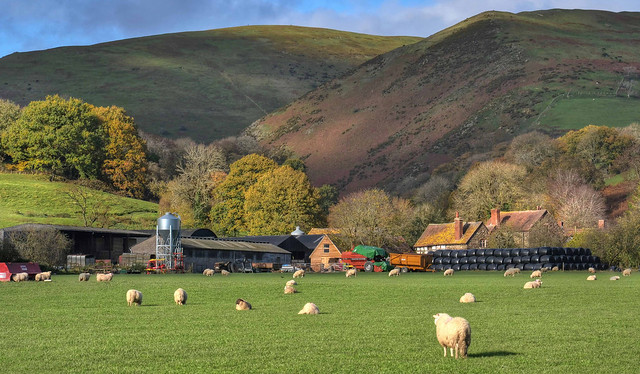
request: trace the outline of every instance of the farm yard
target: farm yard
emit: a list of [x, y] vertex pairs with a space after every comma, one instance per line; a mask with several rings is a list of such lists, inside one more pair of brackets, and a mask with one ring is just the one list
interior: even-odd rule
[[[599, 272], [597, 282], [586, 281], [588, 272], [545, 272], [541, 289], [522, 289], [530, 272], [504, 278], [502, 272], [457, 272], [451, 277], [443, 277], [442, 273], [410, 273], [388, 278], [387, 273], [359, 273], [353, 278], [346, 278], [344, 273], [310, 274], [298, 280], [297, 294], [285, 295], [282, 290], [292, 274], [236, 274], [208, 277], [198, 274], [143, 275], [116, 274], [111, 282], [97, 283], [93, 273], [89, 282], [79, 282], [77, 275], [52, 275], [52, 282], [8, 282], [0, 285], [0, 328], [7, 334], [0, 344], [0, 360], [6, 372], [323, 372], [526, 373], [590, 372], [599, 373], [635, 373], [638, 369], [639, 297], [640, 275], [635, 274], [610, 282], [609, 277], [621, 273]], [[436, 338], [432, 314], [445, 313], [466, 318], [471, 326], [472, 338], [468, 359], [445, 358]], [[128, 307], [125, 296], [128, 289], [137, 289], [143, 293], [143, 305]], [[185, 306], [174, 305], [173, 292], [180, 287], [189, 294]], [[307, 301], [319, 306], [320, 315], [297, 315]], [[235, 311], [234, 304], [239, 297], [252, 303], [253, 311]], [[477, 303], [463, 304], [458, 300], [466, 292], [474, 293]]]

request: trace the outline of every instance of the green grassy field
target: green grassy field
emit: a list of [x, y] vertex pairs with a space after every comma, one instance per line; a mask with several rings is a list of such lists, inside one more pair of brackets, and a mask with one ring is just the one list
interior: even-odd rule
[[[46, 175], [33, 175], [0, 173], [0, 227], [6, 227], [26, 223], [35, 223], [83, 226], [84, 223], [77, 207], [65, 192], [70, 185], [60, 182], [50, 182]], [[96, 191], [93, 199], [100, 200], [108, 209], [111, 228], [151, 228], [155, 226], [158, 213], [157, 204], [145, 201], [122, 197], [102, 192]]]
[[[356, 278], [345, 278], [343, 274], [309, 274], [298, 282], [299, 294], [283, 295], [283, 287], [291, 274], [233, 274], [228, 277], [217, 275], [211, 278], [197, 274], [159, 275], [116, 275], [111, 283], [78, 282], [76, 275], [54, 275], [51, 282], [0, 283], [0, 326], [7, 334], [0, 344], [2, 366], [5, 372], [306, 372], [523, 373], [637, 373], [639, 307], [638, 290], [640, 275], [633, 275], [615, 282], [607, 280], [613, 273], [600, 273], [597, 281], [588, 283], [586, 272], [545, 273], [541, 289], [525, 290], [521, 287], [529, 279], [525, 274], [506, 279], [498, 272], [461, 272], [446, 278], [439, 274], [408, 273], [394, 279], [379, 273], [359, 273]], [[469, 319], [472, 330], [472, 341], [467, 360], [444, 359], [436, 338], [432, 315], [440, 312]], [[128, 307], [124, 296], [129, 288], [139, 289], [144, 295], [142, 307]], [[176, 306], [171, 295], [179, 287], [185, 288], [189, 298], [186, 306]], [[322, 314], [314, 316], [296, 314], [306, 302], [316, 302]], [[236, 298], [244, 298], [253, 304], [254, 310], [239, 312], [233, 308]], [[457, 300], [466, 292], [472, 292], [479, 302], [463, 305]]]
[[569, 130], [577, 130], [591, 124], [596, 125], [614, 127], [623, 127], [635, 122], [640, 122], [640, 100], [633, 98], [609, 97], [577, 97], [568, 99], [564, 98], [557, 101], [549, 111], [541, 118], [541, 122], [546, 126]]

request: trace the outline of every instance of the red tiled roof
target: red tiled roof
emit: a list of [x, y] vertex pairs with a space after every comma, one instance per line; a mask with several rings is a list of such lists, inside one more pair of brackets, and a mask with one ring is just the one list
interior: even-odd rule
[[[500, 212], [500, 225], [507, 225], [517, 232], [529, 232], [533, 226], [545, 216], [549, 212], [545, 209], [541, 209], [537, 210], [520, 211], [506, 212]], [[491, 232], [495, 227], [495, 225], [490, 225], [488, 220], [486, 225]]]
[[464, 244], [468, 243], [471, 238], [475, 233], [483, 224], [483, 222], [463, 222], [463, 234], [460, 240], [455, 240], [455, 230], [454, 223], [440, 224], [429, 224], [421, 236], [415, 244], [414, 247], [421, 247], [437, 245], [441, 245]]

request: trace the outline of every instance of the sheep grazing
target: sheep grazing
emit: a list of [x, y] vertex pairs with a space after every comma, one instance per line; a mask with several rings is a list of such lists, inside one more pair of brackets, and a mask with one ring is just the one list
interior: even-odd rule
[[553, 266], [555, 267], [552, 267], [551, 271], [559, 271], [559, 267], [557, 266]]
[[141, 292], [137, 290], [133, 289], [131, 289], [127, 291], [126, 297], [128, 305], [128, 306], [132, 306], [134, 304], [140, 306], [142, 302], [142, 298], [143, 296]]
[[303, 308], [303, 309], [298, 312], [298, 314], [304, 314], [315, 315], [319, 314], [319, 310], [317, 306], [313, 303], [306, 303]]
[[293, 277], [294, 278], [300, 278], [305, 276], [305, 271], [303, 270], [298, 270], [294, 272]]
[[394, 276], [399, 276], [400, 274], [400, 269], [398, 268], [394, 268], [396, 269], [391, 270], [388, 275], [389, 277]]
[[225, 270], [221, 270], [221, 275], [226, 276], [227, 276], [231, 273], [229, 271]]
[[287, 287], [288, 286], [292, 286], [297, 285], [297, 282], [294, 280], [290, 280], [286, 282]]
[[621, 279], [620, 278], [620, 276], [613, 276], [609, 278], [609, 279], [613, 281]]
[[187, 301], [187, 294], [185, 290], [181, 288], [178, 288], [174, 293], [174, 300], [177, 305], [185, 305]]
[[444, 276], [453, 276], [454, 272], [454, 270], [452, 269], [447, 269], [446, 271], [445, 269]]
[[252, 308], [251, 304], [246, 301], [242, 299], [237, 299], [236, 302], [236, 310], [251, 310]]
[[208, 276], [213, 276], [214, 274], [214, 270], [212, 269], [206, 269], [203, 271], [203, 275]]
[[622, 273], [624, 277], [625, 276], [630, 276], [631, 274], [631, 268], [626, 268], [628, 269], [624, 269]]
[[28, 273], [24, 272], [20, 273], [17, 273], [12, 275], [12, 280], [15, 282], [28, 281], [29, 278]]
[[353, 268], [346, 271], [346, 277], [355, 277], [357, 274], [357, 269]]
[[476, 301], [475, 296], [471, 293], [465, 293], [460, 299], [460, 303], [473, 303]]
[[44, 281], [43, 274], [44, 273], [39, 273], [35, 275], [35, 281], [38, 282], [42, 280], [43, 281]]
[[504, 273], [504, 277], [510, 276], [514, 277], [516, 274], [520, 273], [520, 270], [517, 268], [509, 268], [511, 269], [507, 269]]
[[286, 285], [284, 288], [284, 294], [292, 294], [297, 293], [297, 290], [292, 286]]
[[542, 277], [542, 272], [540, 270], [536, 270], [531, 273], [530, 278], [538, 278]]
[[439, 313], [433, 316], [436, 329], [437, 340], [444, 350], [444, 357], [446, 357], [447, 349], [449, 347], [451, 357], [454, 357], [454, 350], [456, 360], [460, 356], [466, 359], [468, 347], [471, 343], [471, 331], [469, 323], [466, 319], [459, 317], [452, 317], [445, 313]]
[[543, 282], [539, 279], [537, 279], [534, 281], [526, 282], [523, 288], [526, 289], [540, 288], [542, 283]]
[[596, 271], [593, 267], [589, 267], [591, 268], [588, 268], [588, 272], [592, 274], [595, 274], [596, 272]]
[[588, 282], [589, 281], [592, 281], [597, 280], [597, 276], [595, 275], [591, 275], [587, 277]]
[[549, 267], [545, 267], [541, 268], [541, 270], [543, 273], [546, 272], [551, 271], [551, 268]]
[[51, 271], [47, 271], [49, 272], [43, 272], [36, 274], [35, 279], [35, 281], [43, 281], [50, 280], [51, 278]]
[[97, 282], [108, 282], [112, 280], [113, 274], [111, 273], [105, 273], [107, 274], [102, 273], [98, 273], [97, 275], [96, 273], [96, 278]]
[[89, 281], [90, 277], [90, 273], [86, 273], [80, 273], [79, 276], [79, 281]]

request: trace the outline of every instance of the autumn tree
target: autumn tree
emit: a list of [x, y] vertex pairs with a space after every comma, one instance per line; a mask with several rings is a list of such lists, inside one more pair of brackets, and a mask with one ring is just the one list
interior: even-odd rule
[[563, 221], [566, 226], [571, 227], [594, 227], [599, 219], [601, 219], [604, 215], [606, 207], [604, 200], [601, 194], [585, 182], [579, 174], [574, 170], [557, 170], [554, 175], [550, 178], [548, 190], [550, 204], [557, 218]]
[[212, 206], [209, 216], [213, 231], [219, 234], [229, 236], [236, 236], [241, 234], [247, 232], [246, 219], [244, 208], [245, 202], [245, 195], [247, 191], [258, 179], [261, 175], [278, 167], [274, 161], [266, 157], [255, 154], [250, 154], [233, 163], [229, 167], [229, 172], [225, 179], [215, 187], [212, 193]]
[[511, 226], [507, 225], [500, 225], [493, 229], [487, 241], [487, 248], [513, 248], [520, 245], [516, 245], [515, 236], [515, 232]]
[[71, 241], [66, 236], [56, 229], [46, 227], [44, 228], [32, 228], [11, 235], [10, 242], [21, 258], [29, 261], [38, 262], [39, 264], [51, 267], [65, 265], [67, 255], [70, 251], [71, 247]]
[[537, 224], [532, 227], [528, 234], [528, 243], [529, 247], [541, 247], [545, 246], [556, 247], [564, 247], [566, 239], [561, 230], [554, 228], [549, 225], [545, 224]]
[[278, 235], [290, 233], [297, 225], [307, 230], [318, 225], [319, 219], [318, 193], [310, 183], [305, 173], [301, 171], [293, 169], [289, 166], [285, 165], [263, 173], [252, 186], [248, 188], [245, 194], [244, 212], [246, 219], [246, 225], [250, 235]]
[[2, 138], [2, 143], [6, 152], [21, 169], [28, 169], [46, 171], [72, 179], [81, 178], [99, 178], [104, 157], [103, 149], [105, 136], [100, 120], [93, 111], [92, 106], [78, 99], [71, 98], [66, 100], [56, 95], [47, 97], [44, 101], [33, 101], [23, 109], [17, 121], [6, 129]]
[[550, 136], [534, 131], [515, 137], [510, 143], [505, 158], [517, 165], [525, 166], [528, 171], [540, 166], [543, 162], [552, 158], [557, 154], [558, 150], [556, 145]]
[[85, 227], [108, 227], [109, 223], [109, 206], [101, 197], [99, 193], [91, 189], [75, 183], [73, 184], [69, 184], [65, 191], [65, 193], [72, 205], [76, 208], [76, 212], [81, 216]]

